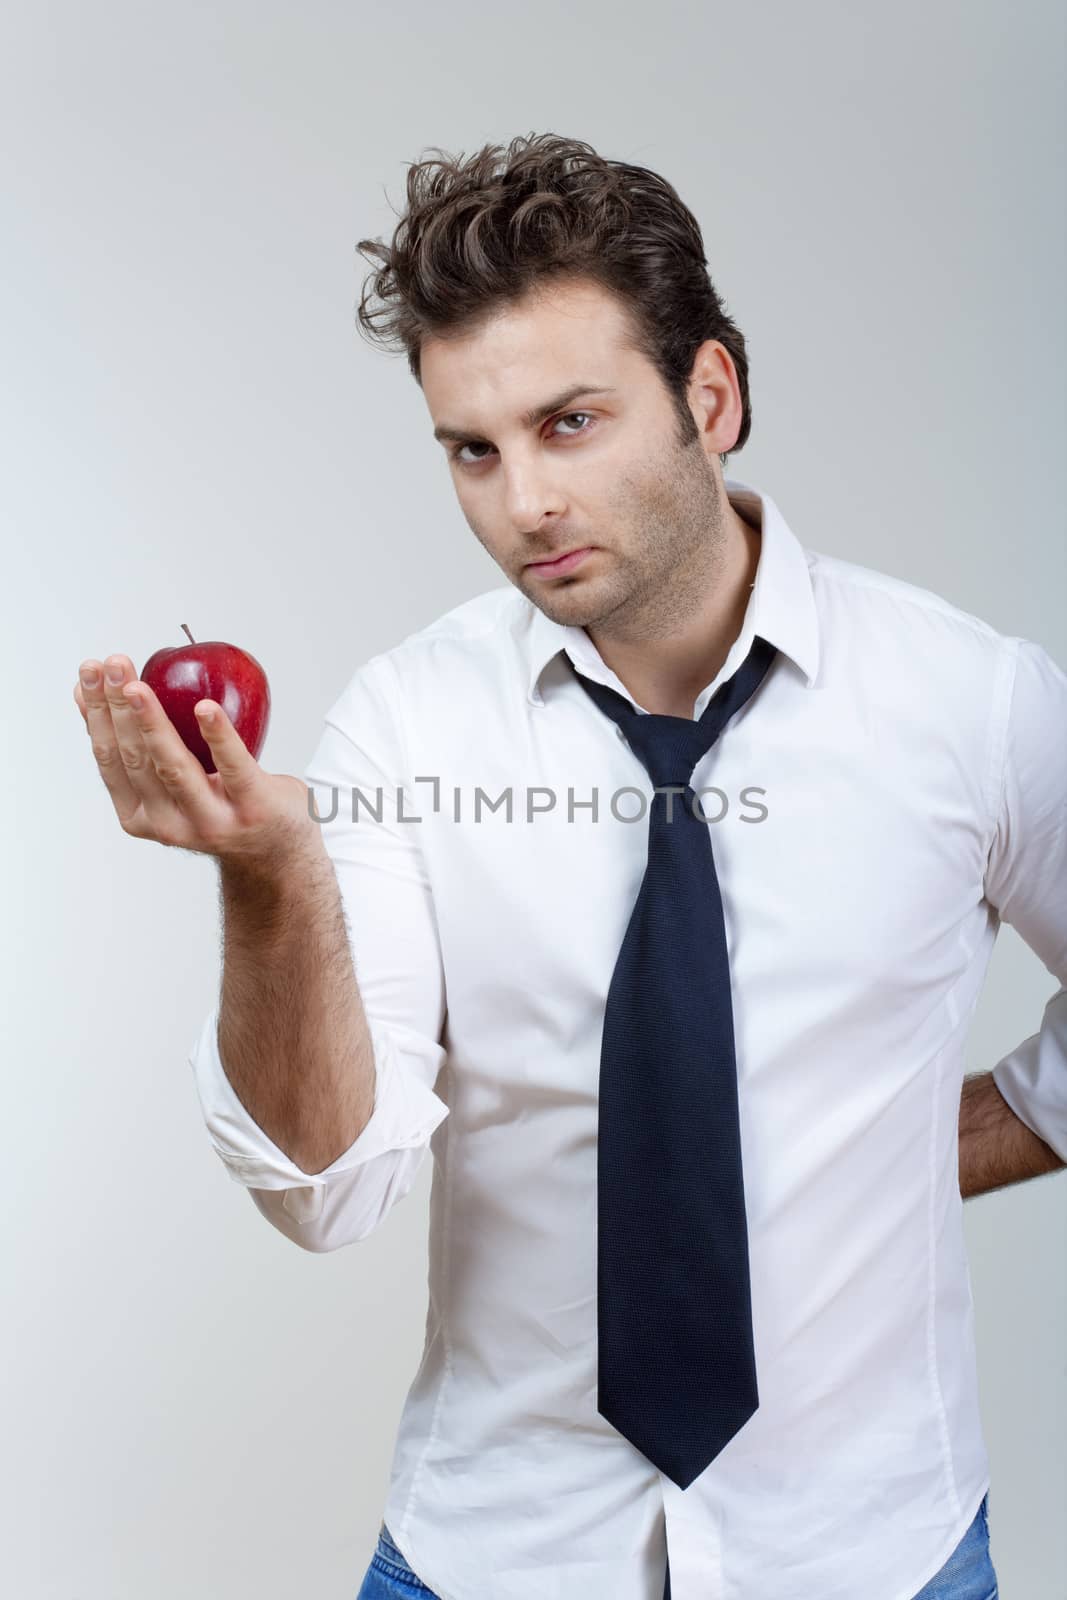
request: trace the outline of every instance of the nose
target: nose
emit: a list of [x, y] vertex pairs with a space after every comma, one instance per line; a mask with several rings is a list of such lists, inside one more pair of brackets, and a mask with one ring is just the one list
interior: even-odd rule
[[545, 518], [560, 515], [565, 509], [565, 500], [558, 488], [553, 484], [550, 473], [543, 465], [528, 461], [514, 461], [504, 467], [505, 495], [506, 510], [516, 530], [523, 533], [535, 532], [540, 528]]

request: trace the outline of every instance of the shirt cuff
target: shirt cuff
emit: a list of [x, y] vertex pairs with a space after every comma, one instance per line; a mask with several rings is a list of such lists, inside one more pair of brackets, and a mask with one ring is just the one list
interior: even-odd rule
[[993, 1067], [994, 1083], [1015, 1115], [1067, 1163], [1067, 988], [1061, 987], [1047, 1003], [1039, 1032], [1024, 1041]]
[[[321, 1211], [323, 1194], [330, 1177], [349, 1172], [385, 1153], [425, 1145], [451, 1109], [427, 1086], [426, 1077], [434, 1078], [445, 1053], [443, 1047], [396, 1025], [384, 1025], [368, 1020], [375, 1066], [375, 1099], [373, 1113], [354, 1143], [321, 1173], [306, 1174], [265, 1134], [241, 1102], [227, 1076], [218, 1050], [217, 1031], [219, 1009], [216, 1005], [209, 1014], [188, 1058], [211, 1142], [233, 1180], [246, 1188], [301, 1191], [285, 1209], [302, 1221]], [[419, 1056], [418, 1068], [404, 1064], [403, 1056], [413, 1051]]]

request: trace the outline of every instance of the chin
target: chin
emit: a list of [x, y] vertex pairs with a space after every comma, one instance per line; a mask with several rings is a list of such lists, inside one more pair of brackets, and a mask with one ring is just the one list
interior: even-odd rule
[[597, 604], [589, 595], [568, 594], [557, 591], [550, 596], [529, 594], [528, 598], [551, 620], [562, 625], [584, 628], [600, 621], [604, 607]]

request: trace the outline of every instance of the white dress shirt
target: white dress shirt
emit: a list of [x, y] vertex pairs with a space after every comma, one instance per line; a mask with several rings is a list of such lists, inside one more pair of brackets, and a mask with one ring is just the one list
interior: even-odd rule
[[779, 649], [767, 678], [695, 769], [718, 866], [731, 967], [759, 1408], [704, 1472], [682, 1492], [596, 1412], [596, 1163], [600, 1042], [607, 989], [646, 863], [651, 779], [618, 730], [574, 679], [570, 664], [636, 703], [581, 629], [553, 623], [510, 584], [471, 599], [360, 667], [333, 705], [305, 775], [325, 823], [376, 1058], [376, 1107], [360, 1138], [322, 1174], [303, 1174], [259, 1128], [232, 1091], [219, 1059], [213, 1008], [190, 1058], [209, 1134], [225, 1166], [272, 1225], [307, 1250], [332, 1251], [366, 1237], [409, 1190], [428, 1148], [432, 1151], [427, 1339], [401, 1414], [384, 1519], [414, 1571], [443, 1600], [661, 1600], [668, 1548], [673, 1600], [908, 1600], [947, 1562], [990, 1484], [977, 1390], [973, 1308], [958, 1182], [958, 1120], [965, 1039], [1001, 919], [1015, 927], [1059, 983], [1037, 1030], [993, 1069], [1012, 1110], [1067, 1159], [1067, 678], [1039, 645], [1000, 633], [925, 589], [802, 546], [769, 496], [728, 478], [731, 503], [762, 532], [757, 572], [741, 632], [693, 714], [742, 663], [757, 632]]

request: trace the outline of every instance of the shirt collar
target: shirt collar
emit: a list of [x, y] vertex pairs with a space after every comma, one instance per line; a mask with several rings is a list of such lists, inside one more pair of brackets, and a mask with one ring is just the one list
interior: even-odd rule
[[[814, 684], [819, 664], [818, 620], [807, 555], [771, 497], [740, 481], [728, 478], [723, 481], [730, 503], [742, 516], [761, 527], [761, 544], [755, 579], [739, 639], [747, 641], [759, 634], [797, 665], [809, 689]], [[523, 616], [518, 638], [524, 653], [528, 699], [535, 706], [544, 703], [539, 683], [547, 665], [564, 649], [575, 662], [601, 676], [605, 668], [585, 628], [555, 623], [523, 596]]]

